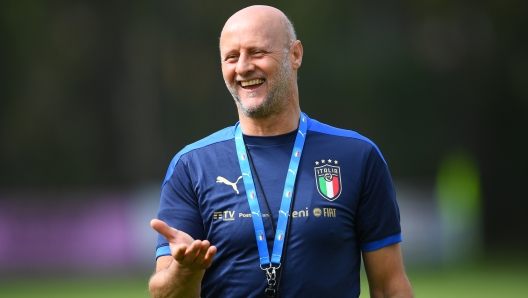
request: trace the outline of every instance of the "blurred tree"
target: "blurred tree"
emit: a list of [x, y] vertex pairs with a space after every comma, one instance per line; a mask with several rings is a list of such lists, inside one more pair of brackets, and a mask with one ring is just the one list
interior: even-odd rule
[[[171, 157], [186, 144], [236, 122], [236, 110], [220, 74], [218, 39], [223, 24], [231, 14], [250, 3], [240, 0], [227, 3], [212, 0], [192, 1], [66, 1], [7, 0], [0, 3], [0, 186], [4, 189], [78, 187], [125, 187], [148, 181], [161, 181]], [[516, 231], [528, 229], [528, 221], [523, 213], [528, 205], [523, 185], [526, 176], [528, 143], [524, 139], [528, 125], [528, 41], [525, 37], [528, 28], [527, 1], [427, 1], [411, 0], [339, 1], [295, 0], [265, 2], [283, 10], [293, 21], [306, 52], [299, 82], [303, 110], [313, 117], [333, 125], [355, 130], [376, 142], [384, 153], [395, 179], [414, 176], [432, 182], [441, 157], [454, 147], [466, 148], [477, 157], [482, 179], [486, 244], [491, 248], [495, 242], [528, 248], [528, 237], [519, 237]]]

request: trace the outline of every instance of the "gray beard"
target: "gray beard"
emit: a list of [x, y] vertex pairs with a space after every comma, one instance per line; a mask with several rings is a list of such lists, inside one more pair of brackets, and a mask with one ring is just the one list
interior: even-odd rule
[[[233, 97], [237, 105], [244, 115], [254, 119], [266, 118], [274, 114], [281, 112], [287, 104], [287, 96], [292, 93], [292, 87], [291, 80], [293, 80], [293, 74], [288, 61], [287, 56], [283, 59], [279, 75], [272, 81], [266, 81], [271, 89], [262, 104], [252, 107], [248, 107], [244, 106], [238, 92], [226, 82], [226, 86]], [[249, 93], [249, 97], [255, 97], [257, 93]], [[236, 81], [234, 81], [232, 86], [236, 86]]]

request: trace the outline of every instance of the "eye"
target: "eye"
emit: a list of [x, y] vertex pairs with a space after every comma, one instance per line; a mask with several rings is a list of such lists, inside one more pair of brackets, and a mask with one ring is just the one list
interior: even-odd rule
[[238, 55], [232, 54], [233, 55], [228, 55], [225, 59], [224, 61], [228, 63], [232, 63], [237, 61], [238, 59]]

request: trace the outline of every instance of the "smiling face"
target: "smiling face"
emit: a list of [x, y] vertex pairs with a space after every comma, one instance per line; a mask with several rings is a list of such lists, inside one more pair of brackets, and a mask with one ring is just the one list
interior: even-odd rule
[[241, 112], [245, 115], [252, 118], [265, 118], [282, 110], [294, 96], [296, 75], [290, 57], [290, 46], [283, 24], [282, 14], [268, 8], [256, 7], [250, 7], [232, 16], [225, 25], [220, 38], [220, 48], [222, 64], [222, 72], [226, 85], [236, 102]]

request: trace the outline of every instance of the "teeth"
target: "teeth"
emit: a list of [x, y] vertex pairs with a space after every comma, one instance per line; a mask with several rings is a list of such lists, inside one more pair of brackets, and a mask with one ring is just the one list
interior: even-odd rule
[[252, 85], [262, 84], [265, 81], [262, 79], [253, 79], [255, 80], [245, 81], [241, 82], [242, 87], [244, 87]]

